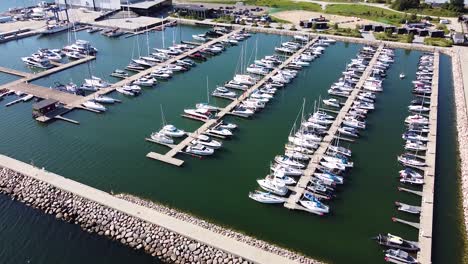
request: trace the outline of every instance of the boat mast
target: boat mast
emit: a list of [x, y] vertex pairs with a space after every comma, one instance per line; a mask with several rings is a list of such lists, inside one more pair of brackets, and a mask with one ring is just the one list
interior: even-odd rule
[[207, 74], [206, 80], [206, 84], [207, 98], [207, 103], [209, 104], [210, 97], [209, 96], [209, 83], [208, 76]]
[[173, 38], [172, 45], [175, 45], [176, 41], [175, 40], [175, 30], [172, 31], [173, 35]]
[[164, 116], [162, 104], [160, 104], [161, 114], [162, 124], [163, 128], [166, 124], [165, 116]]
[[162, 44], [164, 50], [165, 47], [165, 33], [164, 22], [162, 25]]
[[148, 29], [146, 26], [146, 32], [147, 46], [147, 51], [149, 57], [150, 54], [149, 39], [149, 37]]
[[137, 34], [136, 42], [137, 40], [137, 44], [138, 56], [141, 57], [141, 52], [139, 42], [139, 37]]

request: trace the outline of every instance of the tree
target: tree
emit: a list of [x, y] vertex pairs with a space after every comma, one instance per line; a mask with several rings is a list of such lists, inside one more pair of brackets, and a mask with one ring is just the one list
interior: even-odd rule
[[414, 32], [413, 34], [412, 32], [408, 34], [406, 39], [407, 43], [412, 43], [414, 40]]
[[400, 11], [409, 9], [414, 8], [418, 8], [420, 4], [419, 1], [420, 0], [395, 0], [392, 4], [392, 8], [393, 8]]
[[339, 26], [338, 23], [336, 23], [333, 25], [333, 29], [338, 30]]
[[464, 0], [450, 0], [450, 9], [454, 10], [455, 11], [460, 12], [464, 10]]
[[388, 27], [385, 31], [385, 33], [386, 37], [391, 38], [393, 33], [393, 31], [389, 28]]

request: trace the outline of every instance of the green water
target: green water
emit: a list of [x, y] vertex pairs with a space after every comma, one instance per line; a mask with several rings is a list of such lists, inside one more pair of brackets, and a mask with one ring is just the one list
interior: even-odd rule
[[[281, 152], [292, 124], [301, 106], [303, 98], [307, 98], [309, 111], [320, 95], [324, 96], [331, 83], [337, 80], [346, 63], [358, 53], [361, 45], [338, 43], [327, 49], [326, 54], [315, 61], [284, 89], [278, 92], [273, 101], [262, 111], [249, 120], [230, 118], [240, 126], [233, 139], [224, 142], [224, 147], [212, 157], [202, 160], [183, 156], [177, 157], [186, 161], [182, 169], [144, 158], [149, 151], [164, 152], [168, 149], [144, 141], [144, 138], [161, 126], [160, 104], [164, 107], [165, 116], [168, 122], [188, 131], [198, 128], [201, 123], [179, 117], [184, 108], [193, 107], [195, 103], [206, 100], [206, 76], [212, 88], [232, 78], [239, 60], [241, 46], [234, 47], [187, 72], [144, 92], [139, 98], [127, 98], [114, 94], [124, 103], [109, 107], [109, 111], [101, 115], [80, 111], [71, 112], [66, 116], [81, 122], [79, 126], [61, 122], [45, 125], [38, 124], [31, 117], [31, 104], [22, 104], [0, 109], [0, 152], [37, 165], [65, 176], [106, 191], [130, 193], [175, 207], [212, 221], [301, 252], [312, 257], [335, 263], [383, 263], [382, 250], [369, 238], [379, 233], [389, 232], [417, 240], [417, 232], [411, 228], [391, 221], [392, 215], [417, 222], [417, 217], [397, 213], [392, 203], [397, 200], [413, 204], [420, 202], [416, 197], [397, 191], [397, 173], [400, 168], [395, 157], [403, 151], [401, 134], [404, 130], [403, 120], [408, 113], [406, 107], [411, 99], [410, 83], [414, 76], [420, 53], [399, 50], [384, 85], [385, 91], [378, 97], [376, 110], [368, 118], [369, 127], [357, 143], [351, 145], [355, 167], [346, 179], [346, 185], [339, 190], [337, 199], [329, 203], [332, 209], [330, 216], [318, 217], [304, 212], [290, 211], [282, 207], [260, 204], [248, 199], [247, 193], [257, 188], [256, 179], [265, 176], [273, 157]], [[443, 206], [437, 206], [435, 241], [441, 240], [434, 245], [435, 263], [461, 263], [463, 243], [459, 227], [460, 220], [455, 192], [456, 188], [455, 151], [453, 145], [444, 144], [439, 149], [444, 156], [436, 161], [440, 174], [451, 174], [453, 178], [439, 177], [437, 184], [442, 186], [436, 202], [443, 202]], [[114, 69], [125, 66], [136, 49], [135, 38], [114, 40], [80, 31], [78, 38], [89, 39], [99, 50], [98, 59], [89, 66], [93, 74], [105, 77]], [[25, 70], [18, 58], [32, 52], [40, 46], [61, 47], [67, 42], [67, 33], [48, 38], [30, 38], [4, 45], [9, 52], [0, 65]], [[258, 42], [258, 57], [271, 54], [282, 38], [274, 35], [257, 34], [245, 43], [248, 58], [253, 59], [256, 40]], [[48, 87], [56, 81], [65, 82], [71, 80], [78, 82], [89, 75], [88, 66], [82, 65], [34, 82]], [[439, 136], [443, 142], [454, 142], [452, 103], [444, 99], [442, 115], [447, 129], [441, 129]], [[451, 98], [451, 84], [449, 62], [446, 57], [442, 57], [441, 98]], [[205, 28], [183, 27], [181, 31], [174, 27], [166, 32], [166, 44], [172, 41], [172, 37], [187, 39]], [[151, 45], [161, 45], [161, 32], [150, 34]], [[146, 52], [146, 40], [144, 36], [139, 39], [142, 52]], [[211, 103], [223, 106], [229, 102], [211, 99]], [[400, 81], [398, 76], [403, 70], [408, 77]], [[39, 246], [30, 254], [41, 254]], [[50, 224], [58, 231], [62, 224]]]

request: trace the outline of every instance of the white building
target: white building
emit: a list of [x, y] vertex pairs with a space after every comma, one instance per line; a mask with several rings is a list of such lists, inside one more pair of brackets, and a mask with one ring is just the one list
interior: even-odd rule
[[121, 7], [121, 0], [55, 0], [56, 4], [63, 6], [65, 3], [72, 7], [83, 7], [91, 9], [102, 10], [113, 10], [120, 9]]
[[129, 8], [153, 10], [159, 7], [164, 7], [172, 5], [172, 0], [55, 0], [55, 3], [61, 6], [68, 5], [68, 6], [81, 8], [81, 7], [98, 10], [117, 10], [124, 6], [125, 8]]

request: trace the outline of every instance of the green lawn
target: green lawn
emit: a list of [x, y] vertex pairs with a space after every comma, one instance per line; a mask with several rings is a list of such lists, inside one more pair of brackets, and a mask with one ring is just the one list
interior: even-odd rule
[[447, 47], [451, 47], [453, 43], [452, 40], [444, 38], [434, 38], [426, 37], [424, 40], [424, 44], [434, 46]]
[[387, 34], [383, 32], [379, 33], [374, 33], [375, 38], [378, 40], [390, 41], [399, 42], [408, 43], [407, 39], [407, 35], [399, 34], [392, 34], [391, 36], [387, 36]]
[[364, 19], [372, 20], [383, 23], [395, 25], [400, 25], [400, 22], [404, 15], [400, 13], [393, 11], [381, 8], [370, 6], [355, 4], [348, 5], [340, 4], [332, 4], [327, 6], [325, 12], [331, 14], [335, 14], [344, 16], [357, 17]]
[[275, 23], [289, 24], [292, 22], [282, 19], [281, 19], [272, 15], [271, 18], [272, 22]]
[[361, 33], [357, 30], [355, 29], [345, 28], [341, 28], [335, 29], [331, 28], [326, 30], [318, 32], [319, 31], [312, 30], [312, 32], [316, 32], [324, 34], [328, 34], [332, 35], [343, 36], [349, 37], [362, 38], [362, 37]]
[[296, 2], [289, 0], [245, 0], [244, 3], [248, 5], [265, 6], [272, 8], [272, 13], [276, 12], [288, 10], [302, 10], [319, 12], [322, 10], [320, 5], [319, 4], [304, 2]]
[[458, 16], [457, 12], [455, 12], [451, 10], [440, 8], [423, 8], [419, 9], [409, 9], [404, 11], [404, 12], [411, 13], [415, 13], [415, 14], [431, 16], [434, 18], [439, 17], [456, 17]]

